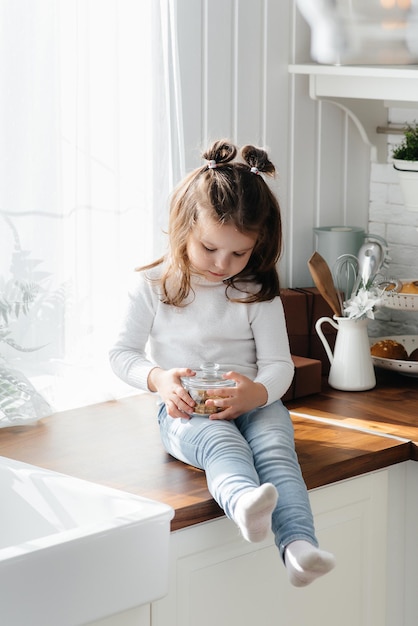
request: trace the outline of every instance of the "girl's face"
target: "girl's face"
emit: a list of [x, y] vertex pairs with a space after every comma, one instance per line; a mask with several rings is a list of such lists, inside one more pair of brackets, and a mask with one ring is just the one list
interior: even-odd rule
[[232, 223], [220, 224], [208, 216], [202, 211], [195, 226], [190, 233], [187, 244], [187, 252], [193, 270], [201, 274], [208, 280], [212, 282], [220, 282], [241, 272], [248, 263], [257, 238], [256, 234], [249, 233], [245, 234], [237, 230]]

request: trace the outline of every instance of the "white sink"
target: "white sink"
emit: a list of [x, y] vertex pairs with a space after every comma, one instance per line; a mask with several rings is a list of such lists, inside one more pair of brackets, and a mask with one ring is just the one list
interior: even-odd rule
[[164, 504], [6, 458], [0, 458], [0, 622], [6, 626], [76, 626], [150, 602], [166, 594], [168, 590], [168, 561], [170, 522], [174, 514], [172, 508]]

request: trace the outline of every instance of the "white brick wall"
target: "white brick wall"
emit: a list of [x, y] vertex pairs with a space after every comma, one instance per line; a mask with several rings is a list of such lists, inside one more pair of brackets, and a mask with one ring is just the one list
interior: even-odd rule
[[[406, 210], [403, 205], [403, 200], [396, 172], [392, 165], [392, 148], [401, 141], [402, 135], [388, 135], [388, 163], [372, 163], [370, 185], [369, 222], [369, 232], [383, 236], [387, 240], [389, 247], [390, 263], [386, 275], [399, 278], [413, 278], [418, 279], [418, 213]], [[376, 321], [371, 324], [370, 334], [374, 336], [404, 334], [418, 334], [418, 312], [409, 312], [381, 309], [376, 316]], [[408, 108], [409, 109], [391, 108], [389, 112], [389, 122], [401, 124], [418, 121], [418, 109]]]

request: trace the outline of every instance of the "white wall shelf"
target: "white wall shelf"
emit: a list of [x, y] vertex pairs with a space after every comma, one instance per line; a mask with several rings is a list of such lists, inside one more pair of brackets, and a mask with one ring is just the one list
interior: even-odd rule
[[309, 75], [310, 89], [310, 95], [314, 98], [332, 97], [337, 98], [352, 98], [388, 101], [402, 103], [418, 103], [418, 65], [402, 66], [338, 66], [312, 64], [289, 65], [289, 73]]
[[325, 100], [333, 103], [343, 109], [351, 118], [356, 125], [365, 143], [370, 146], [372, 161], [387, 162], [387, 145], [385, 136], [377, 132], [377, 127], [387, 126], [387, 106], [418, 106], [418, 65], [404, 66], [338, 66], [311, 64], [289, 65], [289, 72], [294, 75], [305, 75], [309, 77], [309, 96], [315, 100]]

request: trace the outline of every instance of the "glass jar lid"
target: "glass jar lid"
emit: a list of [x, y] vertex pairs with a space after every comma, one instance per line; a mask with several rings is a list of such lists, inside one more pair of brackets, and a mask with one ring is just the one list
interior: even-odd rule
[[224, 371], [220, 369], [220, 365], [218, 363], [206, 362], [200, 365], [200, 371], [196, 372], [196, 375], [191, 377], [181, 377], [181, 382], [186, 389], [213, 389], [225, 387], [231, 387], [235, 386], [235, 381], [223, 378]]

